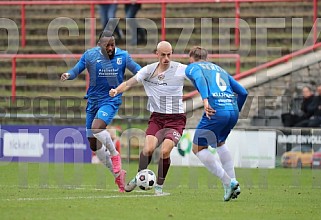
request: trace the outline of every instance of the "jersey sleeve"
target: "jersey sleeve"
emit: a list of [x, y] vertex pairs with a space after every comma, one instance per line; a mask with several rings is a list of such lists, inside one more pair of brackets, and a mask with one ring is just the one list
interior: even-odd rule
[[138, 82], [143, 82], [143, 80], [149, 77], [148, 71], [146, 70], [148, 70], [148, 66], [144, 66], [146, 67], [141, 68], [134, 77]]
[[233, 92], [237, 94], [237, 102], [239, 110], [240, 112], [246, 100], [248, 93], [246, 89], [235, 80], [232, 76], [228, 75], [230, 83], [231, 89], [232, 87]]
[[187, 77], [186, 73], [187, 65], [184, 64], [180, 64], [179, 67], [179, 72], [184, 73], [184, 78], [189, 81], [191, 80]]
[[199, 92], [203, 100], [204, 99], [208, 98], [208, 86], [206, 80], [203, 75], [202, 70], [196, 65], [191, 65], [193, 66], [188, 66], [185, 71], [186, 75], [191, 81]]
[[134, 74], [136, 74], [141, 68], [142, 67], [131, 58], [131, 57], [127, 52], [126, 67], [127, 68]]
[[86, 55], [87, 53], [85, 52], [75, 66], [71, 69], [67, 71], [70, 75], [70, 78], [69, 76], [68, 80], [72, 80], [76, 78], [79, 74], [85, 70], [86, 66]]

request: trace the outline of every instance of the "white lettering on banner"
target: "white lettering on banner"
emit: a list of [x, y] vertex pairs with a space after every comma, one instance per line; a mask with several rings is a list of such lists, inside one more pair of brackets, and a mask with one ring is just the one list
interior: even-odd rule
[[8, 132], [4, 134], [3, 139], [3, 155], [11, 157], [15, 156], [20, 157], [41, 157], [43, 154], [43, 146], [44, 138], [42, 134], [38, 133], [10, 133]]
[[86, 144], [78, 143], [49, 143], [45, 145], [47, 146], [46, 147], [50, 149], [74, 149], [85, 150], [87, 148]]
[[278, 143], [301, 144], [321, 144], [321, 136], [319, 135], [278, 135], [278, 139], [277, 137]]

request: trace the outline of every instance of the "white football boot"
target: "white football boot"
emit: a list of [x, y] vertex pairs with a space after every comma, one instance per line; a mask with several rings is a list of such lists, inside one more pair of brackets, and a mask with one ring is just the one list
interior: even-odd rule
[[239, 185], [238, 181], [234, 179], [231, 179], [230, 184], [228, 185], [224, 185], [225, 194], [224, 195], [224, 201], [228, 201], [232, 198], [233, 194], [238, 187]]
[[125, 186], [125, 190], [126, 192], [130, 192], [134, 190], [136, 187], [137, 186], [136, 182], [136, 178], [134, 178], [128, 182]]

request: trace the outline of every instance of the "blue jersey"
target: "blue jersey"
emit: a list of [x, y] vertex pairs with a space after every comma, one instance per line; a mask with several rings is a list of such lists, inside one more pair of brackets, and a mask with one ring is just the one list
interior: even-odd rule
[[95, 47], [88, 50], [84, 53], [79, 61], [73, 68], [69, 70], [70, 76], [69, 81], [75, 78], [85, 69], [87, 69], [90, 77], [89, 87], [87, 91], [86, 98], [93, 101], [98, 100], [96, 101], [103, 100], [109, 102], [121, 102], [121, 95], [123, 94], [119, 94], [114, 98], [109, 96], [109, 90], [116, 87], [124, 81], [125, 68], [128, 68], [135, 75], [142, 67], [134, 61], [133, 61], [127, 51], [122, 50], [119, 48], [115, 48], [115, 53], [114, 57], [110, 60], [105, 57], [102, 53], [100, 47]]
[[217, 65], [210, 62], [203, 62], [196, 62], [188, 65], [185, 71], [187, 77], [191, 80], [203, 99], [207, 98], [211, 107], [217, 111], [224, 110], [236, 110], [240, 111], [245, 101], [247, 96], [247, 90], [243, 87], [232, 77], [223, 69]]

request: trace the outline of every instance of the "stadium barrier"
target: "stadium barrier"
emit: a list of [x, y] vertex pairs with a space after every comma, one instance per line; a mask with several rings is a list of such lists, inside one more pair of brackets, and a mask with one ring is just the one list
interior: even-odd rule
[[[86, 131], [85, 127], [79, 126], [62, 126], [40, 125], [0, 125], [0, 162], [8, 163], [13, 162], [29, 162], [52, 163], [92, 163], [92, 156], [86, 136]], [[292, 166], [292, 164], [285, 163], [287, 152], [297, 149], [296, 151], [299, 155], [301, 150], [302, 162], [305, 158], [305, 166], [312, 167], [312, 163], [321, 167], [321, 163], [317, 161], [312, 161], [313, 152], [318, 151], [321, 147], [321, 129], [295, 128], [281, 128], [269, 129], [257, 127], [255, 128], [243, 128], [234, 129], [228, 137], [227, 144], [232, 154], [235, 166], [243, 168], [273, 168], [281, 166]], [[171, 151], [172, 165], [177, 166], [203, 166], [198, 159], [192, 152], [192, 142], [195, 129], [186, 129], [183, 134], [178, 146]], [[137, 159], [139, 154], [131, 153], [129, 144], [124, 148], [124, 140], [130, 141], [133, 138], [139, 139], [145, 131], [138, 129], [129, 127], [121, 133], [119, 139], [122, 143], [122, 157], [128, 161]], [[210, 151], [216, 155], [216, 149], [209, 147]], [[301, 168], [302, 163], [294, 165], [294, 167]]]
[[[11, 96], [12, 102], [15, 102], [16, 94], [16, 60], [19, 59], [79, 59], [81, 56], [81, 54], [0, 54], [0, 59], [11, 59], [12, 67], [12, 85], [11, 90], [12, 94]], [[236, 54], [209, 54], [208, 57], [211, 58], [228, 58], [235, 59], [235, 75], [238, 75], [240, 72], [240, 55]], [[145, 58], [150, 58], [153, 56], [157, 57], [154, 53], [154, 55], [148, 54], [131, 54], [131, 57], [144, 59]], [[172, 57], [175, 58], [188, 58], [188, 54], [173, 54]], [[89, 77], [87, 73], [86, 75], [86, 88], [88, 88], [89, 82]]]
[[[246, 168], [273, 168], [282, 166], [285, 167], [292, 167], [301, 168], [303, 165], [310, 168], [314, 166], [321, 167], [321, 160], [313, 161], [313, 153], [321, 149], [321, 129], [301, 128], [274, 128], [266, 129], [266, 127], [257, 127], [255, 128], [233, 129], [228, 138], [226, 143], [233, 157], [235, 167]], [[202, 164], [192, 151], [192, 143], [195, 129], [186, 129], [183, 134], [177, 148], [174, 148], [171, 153], [171, 157], [172, 165], [177, 166], [204, 166]], [[293, 160], [289, 165], [286, 156], [288, 151], [296, 152], [297, 156], [292, 157], [297, 159], [297, 161]], [[209, 150], [216, 156], [216, 149], [209, 147]], [[299, 162], [299, 161], [303, 162], [305, 159], [305, 164]]]
[[[194, 3], [235, 3], [235, 38], [234, 42], [236, 47], [238, 47], [240, 43], [240, 36], [239, 27], [240, 23], [239, 22], [241, 17], [240, 12], [240, 3], [253, 2], [251, 3], [260, 2], [280, 2], [279, 0], [218, 0], [220, 1], [214, 0], [136, 0], [135, 3], [150, 4], [161, 4], [161, 39], [164, 40], [166, 39], [166, 5], [175, 3], [179, 4]], [[26, 19], [25, 6], [28, 5], [90, 5], [90, 17], [95, 19], [95, 5], [102, 4], [111, 4], [115, 3], [120, 4], [131, 4], [133, 0], [119, 0], [113, 1], [95, 0], [91, 0], [83, 1], [85, 0], [56, 1], [45, 0], [43, 1], [30, 1], [26, 0], [24, 1], [0, 1], [0, 5], [21, 5], [21, 44], [24, 48], [26, 44]], [[318, 0], [310, 0], [313, 5], [313, 42], [316, 43], [318, 35], [317, 31], [318, 5]], [[95, 39], [94, 20], [92, 19], [90, 24], [91, 26], [90, 32], [91, 40], [91, 46], [95, 46]], [[302, 2], [307, 0], [280, 0], [282, 2]]]

